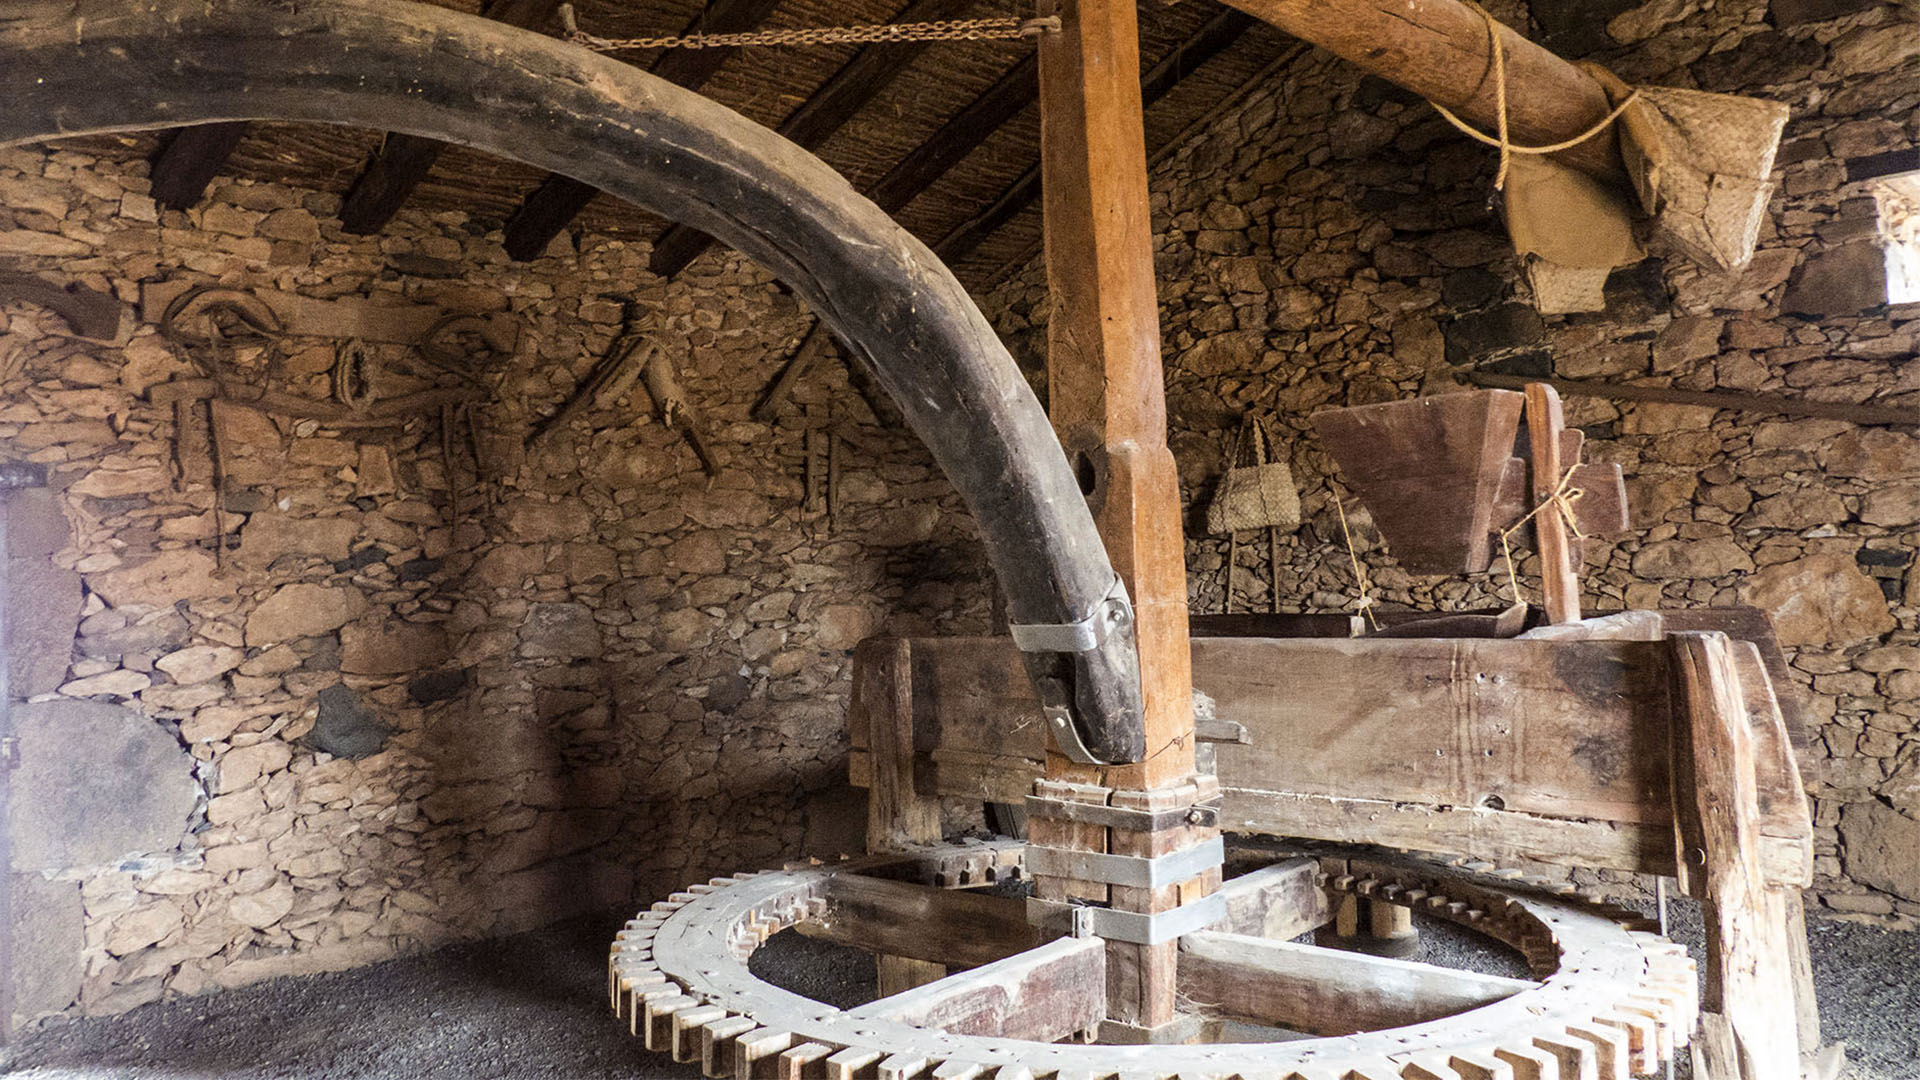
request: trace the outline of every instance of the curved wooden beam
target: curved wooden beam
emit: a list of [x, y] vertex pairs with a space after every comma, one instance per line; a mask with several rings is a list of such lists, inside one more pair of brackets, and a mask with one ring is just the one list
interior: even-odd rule
[[[1018, 623], [1058, 626], [1101, 614], [1116, 578], [1082, 494], [1040, 405], [986, 319], [939, 260], [822, 161], [723, 106], [614, 60], [524, 30], [421, 3], [304, 0], [297, 4], [251, 0], [24, 0], [0, 16], [0, 146], [65, 135], [132, 131], [219, 121], [267, 119], [377, 127], [459, 143], [567, 174], [722, 239], [783, 279], [873, 371], [969, 504]], [[1132, 633], [1112, 632], [1090, 652], [1032, 654], [1034, 669], [1065, 682], [1082, 735], [1103, 761], [1138, 761], [1145, 747]]]
[[[1489, 26], [1479, 11], [1457, 0], [1224, 0], [1229, 4], [1449, 109], [1491, 134], [1495, 130], [1497, 100]], [[1501, 25], [1508, 77], [1511, 136], [1519, 145], [1551, 145], [1582, 134], [1604, 119], [1613, 107], [1600, 83], [1584, 70]], [[1556, 155], [1556, 159], [1603, 179], [1625, 183], [1626, 177], [1615, 141], [1603, 134]]]

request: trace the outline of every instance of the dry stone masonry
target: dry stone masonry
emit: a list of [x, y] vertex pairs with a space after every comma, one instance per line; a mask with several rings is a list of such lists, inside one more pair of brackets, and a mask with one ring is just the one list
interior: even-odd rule
[[[381, 430], [345, 428], [234, 406], [219, 407], [225, 483], [217, 490], [206, 459], [177, 451], [176, 411], [151, 401], [152, 388], [194, 374], [148, 318], [129, 318], [114, 341], [82, 339], [54, 312], [20, 303], [0, 308], [0, 457], [45, 464], [51, 484], [5, 497], [11, 678], [21, 743], [11, 826], [17, 1017], [105, 1012], [281, 974], [353, 966], [451, 940], [514, 931], [590, 909], [642, 904], [687, 881], [792, 855], [810, 835], [827, 855], [857, 845], [861, 812], [843, 799], [848, 649], [871, 632], [986, 632], [992, 591], [969, 517], [915, 441], [876, 420], [837, 363], [819, 365], [772, 424], [747, 413], [813, 319], [754, 266], [711, 258], [668, 283], [645, 272], [646, 248], [587, 235], [525, 265], [508, 262], [496, 222], [410, 210], [381, 238], [343, 235], [334, 196], [246, 182], [220, 185], [192, 212], [160, 212], [147, 194], [145, 142], [0, 152], [0, 263], [138, 303], [143, 289], [184, 281], [376, 312], [408, 304], [516, 321], [523, 331], [516, 353], [481, 370], [488, 398], [444, 440], [438, 412]], [[711, 480], [640, 390], [526, 450], [531, 425], [558, 409], [617, 338], [630, 294], [649, 314], [723, 461]], [[345, 337], [294, 332], [279, 344], [274, 387], [324, 402]], [[410, 345], [365, 340], [375, 400], [432, 386]], [[833, 481], [809, 500], [807, 456], [832, 436]]]
[[[1457, 390], [1467, 372], [1604, 380], [1920, 408], [1920, 303], [1887, 303], [1885, 199], [1874, 193], [1889, 162], [1920, 170], [1920, 10], [1865, 0], [1577, 2], [1488, 5], [1568, 54], [1602, 62], [1628, 81], [1771, 97], [1792, 106], [1768, 228], [1749, 270], [1723, 277], [1667, 252], [1613, 275], [1603, 315], [1540, 316], [1490, 202], [1493, 155], [1459, 136], [1426, 105], [1321, 53], [1309, 54], [1170, 156], [1153, 174], [1156, 250], [1172, 435], [1188, 509], [1190, 589], [1194, 611], [1283, 610], [1354, 610], [1359, 599], [1333, 498], [1347, 493], [1306, 419], [1316, 410]], [[1616, 542], [1586, 544], [1585, 601], [1591, 610], [1749, 604], [1771, 611], [1813, 712], [1801, 761], [1817, 797], [1817, 895], [1832, 911], [1920, 926], [1920, 440], [1913, 429], [1573, 396], [1568, 421], [1587, 432], [1590, 460], [1619, 461], [1627, 475], [1635, 530]], [[1228, 588], [1228, 539], [1203, 535], [1203, 510], [1245, 412], [1275, 417], [1302, 493], [1305, 525], [1282, 539], [1277, 582], [1269, 571], [1266, 536], [1245, 536]], [[1476, 580], [1415, 577], [1399, 569], [1366, 519], [1348, 505], [1358, 547], [1381, 603], [1428, 610], [1505, 605], [1513, 600], [1503, 563]], [[1038, 261], [992, 292], [984, 305], [1025, 365], [1043, 367], [1047, 300]], [[1532, 560], [1521, 550], [1520, 574], [1534, 581]]]

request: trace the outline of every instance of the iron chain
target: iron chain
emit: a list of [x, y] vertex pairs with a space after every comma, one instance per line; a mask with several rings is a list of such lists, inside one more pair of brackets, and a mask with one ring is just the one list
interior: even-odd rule
[[569, 4], [561, 8], [566, 40], [599, 52], [654, 49], [691, 49], [757, 46], [854, 44], [1023, 39], [1060, 30], [1059, 17], [1020, 18], [1016, 17], [987, 18], [720, 33], [609, 39], [586, 34], [576, 24]]

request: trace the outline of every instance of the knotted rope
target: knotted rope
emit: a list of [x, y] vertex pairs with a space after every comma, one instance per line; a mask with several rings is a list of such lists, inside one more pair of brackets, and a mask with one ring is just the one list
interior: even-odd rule
[[1436, 102], [1429, 102], [1438, 113], [1465, 134], [1500, 151], [1500, 163], [1494, 186], [1496, 190], [1504, 190], [1510, 170], [1513, 155], [1548, 155], [1573, 148], [1597, 136], [1611, 126], [1639, 98], [1639, 90], [1633, 90], [1604, 117], [1584, 132], [1568, 140], [1543, 146], [1517, 146], [1512, 143], [1510, 129], [1509, 94], [1505, 48], [1501, 33], [1504, 28], [1485, 8], [1472, 0], [1463, 1], [1482, 16], [1488, 28], [1495, 86], [1497, 135], [1491, 137], [1468, 124], [1452, 111]]
[[1583, 489], [1571, 487], [1572, 469], [1564, 470], [1554, 492], [1500, 534], [1500, 538], [1511, 588], [1516, 602], [1524, 602], [1510, 542], [1511, 536], [1525, 526], [1541, 513], [1551, 508], [1559, 513], [1576, 541], [1584, 538], [1575, 516], [1573, 506], [1585, 493]]
[[1363, 565], [1359, 558], [1341, 500], [1336, 493], [1334, 500], [1347, 550], [1354, 573], [1359, 594], [1356, 606], [1374, 630], [1379, 630], [1380, 626], [1373, 612], [1374, 599], [1370, 594], [1369, 578]]

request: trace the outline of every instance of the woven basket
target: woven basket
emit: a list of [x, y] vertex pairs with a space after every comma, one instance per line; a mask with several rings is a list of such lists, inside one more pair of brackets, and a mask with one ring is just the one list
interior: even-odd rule
[[1298, 495], [1288, 465], [1274, 459], [1264, 425], [1249, 416], [1240, 426], [1229, 467], [1216, 489], [1207, 510], [1206, 523], [1210, 534], [1230, 534], [1244, 530], [1270, 528], [1293, 530], [1300, 525], [1300, 509]]

